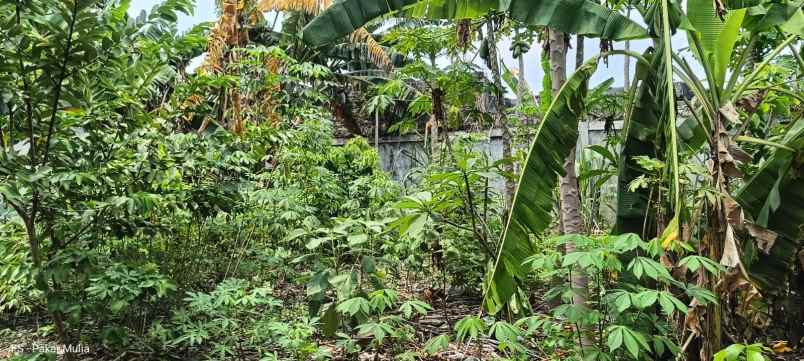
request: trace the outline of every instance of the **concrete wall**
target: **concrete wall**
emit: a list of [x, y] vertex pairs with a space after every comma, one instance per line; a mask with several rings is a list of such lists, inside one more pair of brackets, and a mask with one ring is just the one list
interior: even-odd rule
[[[427, 154], [421, 137], [416, 135], [407, 135], [388, 138], [380, 138], [379, 143], [379, 156], [382, 169], [389, 173], [394, 179], [403, 182], [409, 182], [413, 179], [406, 179], [414, 168], [427, 164]], [[588, 145], [601, 143], [606, 137], [605, 122], [599, 121], [581, 122], [579, 126], [579, 146], [584, 147]], [[485, 152], [491, 161], [501, 160], [503, 153], [503, 144], [500, 129], [493, 129], [487, 133], [488, 139], [477, 144], [478, 150]], [[494, 187], [500, 191], [504, 190], [504, 183], [502, 179], [494, 181]], [[622, 129], [622, 121], [616, 121], [613, 126], [616, 131]], [[334, 143], [343, 144], [348, 140], [338, 138]], [[457, 136], [464, 132], [453, 132], [450, 137]], [[369, 143], [373, 144], [373, 140], [369, 138]]]

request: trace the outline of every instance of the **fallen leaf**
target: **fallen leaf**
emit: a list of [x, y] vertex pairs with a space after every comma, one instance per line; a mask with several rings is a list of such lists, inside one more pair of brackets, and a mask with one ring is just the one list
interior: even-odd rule
[[789, 347], [788, 346], [788, 341], [773, 341], [771, 345], [772, 350], [777, 354], [790, 352], [794, 351]]

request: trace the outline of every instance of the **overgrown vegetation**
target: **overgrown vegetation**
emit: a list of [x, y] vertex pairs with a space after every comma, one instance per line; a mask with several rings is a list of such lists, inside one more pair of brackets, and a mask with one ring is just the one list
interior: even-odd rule
[[[126, 0], [21, 0], [0, 2], [0, 338], [0, 357], [16, 360], [201, 360], [746, 360], [795, 359], [804, 340], [804, 118], [802, 91], [804, 18], [801, 1], [651, 1], [645, 2], [429, 0], [219, 1], [219, 20], [178, 32], [176, 19], [194, 11], [192, 0], [168, 0], [134, 17]], [[421, 142], [406, 159], [415, 166], [400, 178], [383, 171], [381, 157], [392, 157], [381, 138], [410, 135]], [[638, 64], [619, 93], [610, 80], [589, 89], [594, 72], [617, 71], [598, 64], [620, 55]], [[542, 46], [543, 83], [532, 90], [525, 80], [527, 49]], [[578, 135], [594, 121], [605, 125], [602, 141], [586, 144]], [[568, 40], [576, 37], [579, 56], [573, 74], [566, 73]], [[642, 54], [620, 49], [622, 42], [641, 39], [653, 45]], [[601, 53], [583, 56], [583, 36], [600, 38]], [[505, 50], [520, 61], [517, 69], [502, 61]], [[683, 49], [670, 37], [676, 32], [687, 36]], [[502, 48], [503, 39], [513, 39], [511, 49]]]

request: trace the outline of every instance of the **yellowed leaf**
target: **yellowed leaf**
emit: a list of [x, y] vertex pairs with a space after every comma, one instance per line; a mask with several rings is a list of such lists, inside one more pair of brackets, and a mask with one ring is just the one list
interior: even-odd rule
[[775, 341], [771, 343], [771, 347], [774, 352], [778, 354], [792, 352], [793, 350], [789, 347], [788, 346], [788, 341]]

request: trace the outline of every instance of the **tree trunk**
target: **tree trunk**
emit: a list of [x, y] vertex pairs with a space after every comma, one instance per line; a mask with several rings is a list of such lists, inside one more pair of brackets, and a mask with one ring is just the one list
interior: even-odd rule
[[584, 60], [585, 53], [584, 44], [584, 39], [585, 39], [583, 35], [577, 35], [576, 40], [576, 48], [575, 69], [577, 70], [583, 64]]
[[[492, 16], [487, 23], [487, 34], [489, 53], [489, 62], [495, 88], [496, 109], [495, 126], [502, 130], [503, 152], [503, 156], [507, 158], [512, 157], [512, 143], [510, 134], [507, 123], [507, 117], [505, 113], [505, 105], [503, 87], [497, 51], [497, 46], [494, 25], [494, 19]], [[506, 203], [509, 208], [515, 191], [516, 185], [512, 179], [506, 179]], [[513, 164], [506, 164], [506, 170], [509, 174], [513, 174]]]
[[375, 110], [375, 121], [374, 138], [375, 147], [379, 153], [379, 112]]
[[[562, 234], [583, 234], [583, 224], [580, 212], [580, 197], [577, 179], [575, 173], [575, 149], [573, 149], [565, 161], [564, 167], [566, 173], [560, 180], [560, 211], [562, 218]], [[550, 66], [552, 85], [552, 91], [554, 98], [566, 80], [567, 46], [565, 33], [549, 29]], [[572, 288], [581, 292], [573, 293], [573, 304], [582, 305], [586, 303], [586, 297], [584, 293], [588, 285], [588, 278], [580, 271], [572, 273], [570, 282]], [[583, 348], [592, 344], [586, 336], [582, 335], [579, 345]], [[575, 245], [568, 241], [565, 246], [565, 253], [575, 252]]]
[[[525, 97], [528, 96], [525, 85], [525, 69], [524, 54], [521, 52], [517, 58], [518, 64], [518, 89], [516, 89], [518, 97], [520, 104], [524, 101]], [[517, 36], [519, 33], [519, 29], [517, 26], [516, 30]]]

